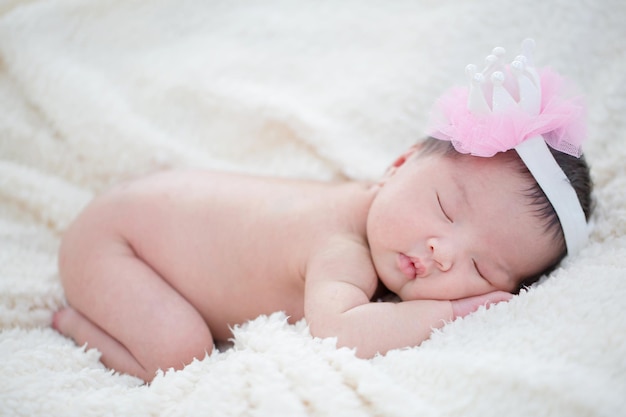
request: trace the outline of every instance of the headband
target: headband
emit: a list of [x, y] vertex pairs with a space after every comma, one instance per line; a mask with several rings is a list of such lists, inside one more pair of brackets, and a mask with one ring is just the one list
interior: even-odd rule
[[573, 187], [547, 147], [577, 157], [582, 155], [581, 144], [586, 136], [586, 127], [584, 119], [585, 107], [580, 97], [568, 97], [564, 78], [549, 69], [537, 70], [533, 67], [532, 54], [535, 44], [532, 39], [526, 39], [522, 44], [522, 51], [509, 66], [502, 61], [506, 50], [498, 46], [486, 59], [486, 67], [480, 72], [472, 63], [465, 68], [470, 88], [454, 88], [443, 95], [437, 102], [431, 115], [431, 136], [437, 139], [450, 141], [458, 152], [489, 158], [497, 153], [515, 149], [552, 205], [559, 219], [569, 256], [576, 253], [585, 245], [588, 238], [588, 231], [584, 212]]

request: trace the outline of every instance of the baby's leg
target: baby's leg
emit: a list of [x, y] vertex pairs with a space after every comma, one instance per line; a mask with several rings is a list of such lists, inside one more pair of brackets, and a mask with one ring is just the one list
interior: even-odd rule
[[78, 219], [64, 237], [60, 255], [60, 271], [67, 299], [77, 314], [70, 310], [62, 312], [57, 318], [57, 327], [81, 344], [86, 343], [102, 351], [102, 362], [120, 372], [135, 375], [147, 381], [153, 378], [157, 369], [181, 368], [195, 358], [202, 359], [213, 347], [213, 340], [208, 327], [203, 318], [192, 305], [154, 270], [135, 254], [129, 243], [114, 230], [118, 228], [114, 219], [116, 207], [98, 207], [97, 203]]
[[112, 337], [71, 307], [67, 307], [55, 313], [52, 324], [54, 329], [71, 338], [83, 347], [86, 343], [88, 347], [96, 347], [102, 353], [101, 360], [107, 367], [114, 369], [124, 369], [126, 373], [140, 377], [145, 380], [149, 380], [151, 376], [146, 374], [146, 370], [141, 365], [127, 349], [118, 341]]

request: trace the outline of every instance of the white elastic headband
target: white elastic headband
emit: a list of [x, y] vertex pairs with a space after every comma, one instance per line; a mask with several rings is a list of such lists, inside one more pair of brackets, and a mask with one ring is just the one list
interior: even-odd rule
[[567, 177], [550, 152], [542, 136], [535, 136], [517, 145], [515, 149], [551, 203], [559, 219], [563, 232], [568, 254], [572, 255], [578, 253], [584, 246], [588, 238], [588, 230], [585, 215], [574, 189]]

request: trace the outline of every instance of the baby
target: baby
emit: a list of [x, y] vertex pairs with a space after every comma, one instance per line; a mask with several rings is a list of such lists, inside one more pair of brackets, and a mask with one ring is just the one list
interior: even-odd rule
[[[572, 100], [560, 99], [553, 74], [537, 75], [527, 55], [500, 69], [501, 47], [484, 72], [472, 71], [472, 88], [447, 94], [439, 105], [439, 116], [431, 137], [400, 155], [378, 183], [352, 182], [330, 183], [264, 178], [204, 171], [173, 171], [122, 184], [94, 200], [67, 231], [60, 247], [59, 268], [69, 306], [54, 315], [53, 327], [81, 344], [100, 349], [104, 365], [150, 382], [158, 369], [179, 368], [211, 352], [215, 342], [232, 338], [230, 328], [263, 314], [284, 310], [292, 323], [305, 317], [313, 337], [336, 337], [338, 345], [355, 348], [357, 355], [367, 358], [391, 349], [418, 345], [430, 336], [432, 330], [488, 304], [507, 300], [524, 284], [528, 284], [584, 245], [590, 208], [590, 184], [588, 167], [579, 153], [580, 131], [570, 128], [579, 121], [580, 112], [563, 115], [562, 108], [579, 108]], [[484, 102], [482, 77], [493, 72], [493, 102]], [[387, 290], [399, 296], [400, 303], [374, 301]], [[503, 119], [519, 130], [519, 119], [532, 129], [524, 131], [503, 130]], [[511, 71], [518, 87], [508, 87], [500, 78]], [[500, 88], [510, 97], [499, 99]]]

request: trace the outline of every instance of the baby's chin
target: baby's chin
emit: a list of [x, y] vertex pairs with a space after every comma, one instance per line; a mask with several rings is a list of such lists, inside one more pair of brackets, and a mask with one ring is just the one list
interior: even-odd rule
[[401, 301], [413, 301], [422, 300], [445, 301], [452, 301], [452, 298], [445, 296], [441, 294], [425, 294], [419, 291], [415, 288], [409, 285], [405, 285], [399, 289], [396, 293], [398, 297]]
[[398, 288], [398, 292], [396, 293], [401, 301], [413, 301], [426, 299], [428, 298], [424, 297], [418, 292], [413, 289], [409, 289], [406, 285], [399, 289]]

